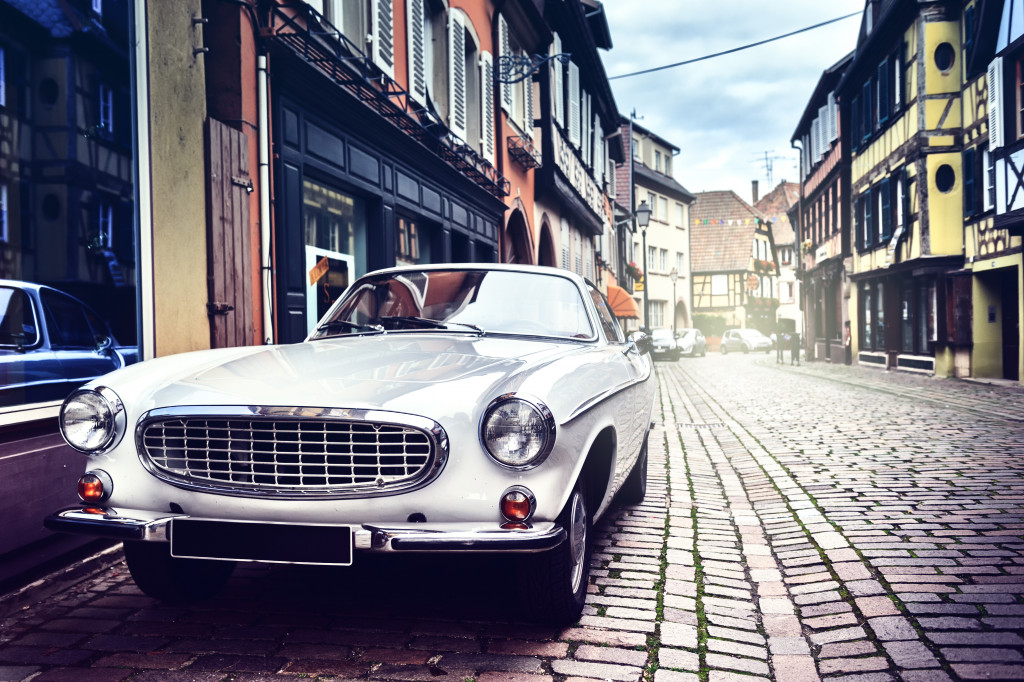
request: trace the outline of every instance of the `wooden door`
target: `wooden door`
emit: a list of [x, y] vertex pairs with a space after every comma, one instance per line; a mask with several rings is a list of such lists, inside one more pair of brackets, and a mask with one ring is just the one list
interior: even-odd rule
[[249, 201], [252, 185], [248, 171], [248, 140], [245, 134], [213, 119], [207, 120], [208, 235], [208, 311], [210, 318], [211, 346], [217, 348], [252, 345], [255, 337], [252, 295], [253, 283]]

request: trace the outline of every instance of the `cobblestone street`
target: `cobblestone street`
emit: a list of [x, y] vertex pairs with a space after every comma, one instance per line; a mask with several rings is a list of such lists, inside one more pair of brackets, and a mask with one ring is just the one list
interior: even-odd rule
[[859, 682], [1024, 679], [1024, 390], [829, 364], [777, 365], [773, 355], [715, 355], [659, 365], [660, 396], [655, 415], [647, 500], [637, 507], [614, 507], [597, 528], [589, 601], [579, 625], [564, 630], [517, 622], [517, 604], [504, 588], [516, 566], [488, 558], [404, 561], [368, 560], [344, 571], [255, 566], [240, 568], [223, 595], [189, 607], [161, 605], [135, 589], [116, 550], [94, 559], [92, 572], [57, 576], [0, 600], [0, 681], [213, 681], [305, 676], [341, 679], [547, 682], [581, 680], [692, 682], [855, 680]]

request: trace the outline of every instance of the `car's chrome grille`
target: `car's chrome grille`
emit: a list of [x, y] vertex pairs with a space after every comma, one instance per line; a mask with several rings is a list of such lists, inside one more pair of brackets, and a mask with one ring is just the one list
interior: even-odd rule
[[159, 476], [189, 487], [222, 489], [260, 493], [326, 494], [362, 491], [381, 492], [396, 486], [405, 487], [427, 476], [436, 456], [433, 435], [423, 430], [405, 425], [366, 421], [308, 418], [251, 418], [189, 416], [155, 419], [144, 423], [139, 433], [140, 452], [149, 469]]

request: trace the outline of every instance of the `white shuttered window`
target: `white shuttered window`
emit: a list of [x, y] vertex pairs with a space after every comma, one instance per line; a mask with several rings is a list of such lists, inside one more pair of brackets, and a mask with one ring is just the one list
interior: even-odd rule
[[567, 96], [568, 104], [568, 115], [569, 119], [568, 123], [569, 141], [578, 147], [580, 143], [580, 89], [579, 68], [574, 61], [568, 64], [568, 92]]
[[372, 42], [371, 49], [373, 61], [383, 72], [392, 77], [394, 76], [394, 28], [392, 0], [373, 0], [371, 15], [371, 28]]
[[465, 31], [462, 16], [459, 12], [453, 11], [449, 13], [449, 53], [448, 57], [449, 69], [449, 127], [453, 134], [464, 140], [467, 133], [467, 86], [465, 68]]
[[993, 150], [1002, 147], [1005, 142], [1004, 138], [1002, 109], [1003, 105], [1002, 89], [1003, 79], [1003, 66], [1002, 57], [998, 57], [990, 63], [987, 73], [987, 83], [988, 95], [987, 99], [988, 113], [989, 150]]
[[493, 59], [489, 52], [483, 52], [481, 56], [481, 81], [482, 85], [481, 100], [482, 142], [482, 149], [484, 158], [491, 163], [495, 164], [495, 125]]
[[[555, 120], [560, 127], [565, 128], [565, 117], [564, 113], [565, 101], [563, 78], [565, 66], [559, 59], [551, 60], [552, 76], [551, 82], [552, 86], [552, 104]], [[561, 54], [561, 40], [557, 33], [553, 34], [552, 55]]]
[[425, 17], [425, 0], [407, 0], [407, 47], [409, 75], [409, 92], [413, 100], [425, 105], [427, 100], [426, 38]]
[[[498, 54], [499, 58], [511, 55], [510, 37], [509, 28], [503, 15], [498, 15]], [[514, 110], [513, 87], [512, 85], [506, 83], [500, 84], [501, 92], [501, 108], [511, 115]]]

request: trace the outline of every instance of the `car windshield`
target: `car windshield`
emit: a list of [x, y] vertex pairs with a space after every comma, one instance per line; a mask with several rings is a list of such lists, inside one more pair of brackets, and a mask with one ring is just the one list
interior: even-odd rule
[[531, 335], [577, 339], [593, 339], [595, 335], [582, 295], [572, 281], [563, 277], [541, 273], [485, 270], [406, 270], [367, 277], [356, 282], [337, 308], [324, 319], [310, 338], [374, 332], [447, 330], [468, 332]]
[[741, 336], [748, 338], [754, 339], [758, 339], [763, 337], [762, 333], [756, 330], [750, 329], [744, 329], [739, 332]]
[[672, 339], [672, 334], [671, 330], [663, 329], [654, 329], [651, 336], [655, 339]]

